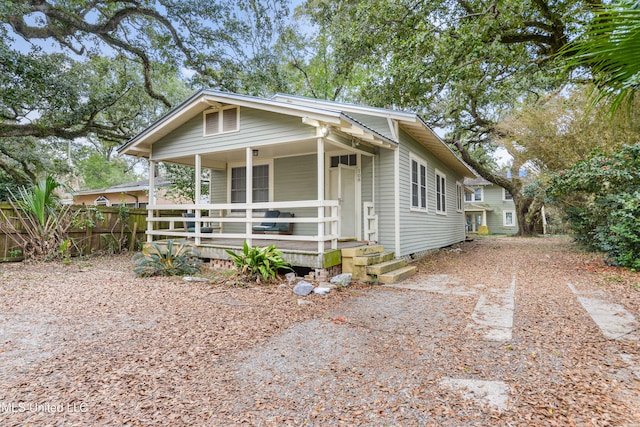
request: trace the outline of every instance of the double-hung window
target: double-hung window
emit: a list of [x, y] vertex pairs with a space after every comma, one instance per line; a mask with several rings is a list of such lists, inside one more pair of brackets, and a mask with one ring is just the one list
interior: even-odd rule
[[504, 211], [503, 214], [503, 225], [506, 227], [511, 227], [515, 226], [515, 211], [508, 210], [510, 211]]
[[446, 213], [446, 176], [439, 171], [437, 169], [435, 173], [436, 187], [436, 212], [442, 214]]
[[411, 209], [427, 210], [427, 170], [426, 163], [416, 158], [411, 157]]
[[[269, 163], [262, 165], [257, 165], [253, 166], [252, 179], [252, 198], [253, 203], [264, 202], [269, 202], [270, 192], [270, 186]], [[231, 167], [230, 186], [230, 203], [245, 203], [247, 199], [246, 196], [246, 166]], [[233, 210], [236, 212], [241, 210]]]

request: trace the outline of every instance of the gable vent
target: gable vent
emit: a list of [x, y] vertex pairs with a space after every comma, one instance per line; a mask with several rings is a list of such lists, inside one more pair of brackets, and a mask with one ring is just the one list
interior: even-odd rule
[[213, 111], [209, 110], [204, 112], [204, 135], [209, 136], [229, 132], [239, 131], [239, 107], [235, 106], [226, 107]]

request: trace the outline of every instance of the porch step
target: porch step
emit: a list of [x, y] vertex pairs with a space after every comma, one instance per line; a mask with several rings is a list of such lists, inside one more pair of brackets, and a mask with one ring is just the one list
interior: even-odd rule
[[394, 252], [381, 252], [367, 255], [357, 256], [353, 257], [353, 262], [354, 266], [367, 266], [381, 263], [392, 260], [396, 257]]
[[386, 273], [382, 274], [378, 276], [378, 280], [382, 283], [387, 284], [392, 284], [397, 283], [413, 275], [417, 269], [417, 267], [412, 265], [413, 266], [406, 266], [396, 270]]
[[406, 265], [406, 260], [402, 258], [398, 259], [394, 259], [372, 265], [366, 267], [366, 271], [368, 275], [375, 276], [379, 276], [386, 273], [402, 268]]
[[342, 265], [342, 273], [352, 273], [354, 278], [359, 278], [356, 276], [364, 274], [364, 270], [361, 274], [354, 272], [354, 258], [359, 257], [378, 254], [384, 252], [384, 247], [381, 245], [365, 245], [354, 247], [341, 249]]
[[352, 258], [358, 256], [368, 255], [383, 252], [385, 248], [381, 245], [365, 245], [361, 246], [354, 247], [341, 249], [342, 257], [347, 257]]

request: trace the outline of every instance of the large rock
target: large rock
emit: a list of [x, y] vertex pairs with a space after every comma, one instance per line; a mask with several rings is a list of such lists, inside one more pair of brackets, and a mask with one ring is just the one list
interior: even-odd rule
[[351, 281], [352, 275], [351, 273], [345, 273], [338, 275], [331, 278], [330, 282], [341, 286], [347, 286], [349, 285]]
[[313, 290], [314, 289], [314, 285], [310, 283], [303, 280], [299, 282], [298, 283], [293, 289], [294, 294], [301, 296], [306, 296], [310, 294]]

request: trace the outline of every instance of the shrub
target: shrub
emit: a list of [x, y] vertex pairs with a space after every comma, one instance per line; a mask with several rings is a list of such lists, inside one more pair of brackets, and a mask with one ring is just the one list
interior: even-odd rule
[[632, 145], [625, 145], [618, 152], [607, 155], [597, 155], [586, 161], [578, 163], [570, 170], [560, 172], [553, 180], [548, 192], [552, 199], [563, 204], [577, 240], [591, 249], [606, 252], [609, 262], [615, 265], [636, 269], [640, 269], [640, 142]]
[[133, 260], [135, 264], [134, 271], [138, 277], [167, 276], [194, 274], [198, 272], [201, 265], [201, 261], [198, 257], [198, 252], [192, 247], [184, 243], [176, 243], [172, 240], [168, 240], [166, 250], [163, 250], [157, 243], [153, 242], [147, 247], [140, 252], [134, 255]]
[[283, 260], [281, 251], [277, 249], [272, 245], [265, 247], [256, 247], [250, 248], [245, 240], [242, 254], [238, 254], [228, 249], [227, 253], [231, 256], [233, 261], [242, 274], [253, 280], [260, 281], [260, 277], [265, 281], [275, 278], [279, 269], [285, 269], [292, 270], [287, 262]]

